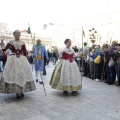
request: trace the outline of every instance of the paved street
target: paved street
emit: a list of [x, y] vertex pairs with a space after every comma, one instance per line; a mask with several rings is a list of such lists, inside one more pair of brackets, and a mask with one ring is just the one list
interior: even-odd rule
[[44, 78], [45, 86], [47, 92], [47, 96], [46, 97], [43, 90], [43, 86], [38, 83], [36, 83], [37, 90], [33, 92], [29, 93], [26, 93], [24, 98], [19, 100], [16, 99], [14, 94], [8, 95], [0, 94], [0, 120], [120, 120], [120, 87], [117, 87], [113, 85], [109, 86], [106, 84], [102, 82], [96, 82], [93, 80], [88, 79], [83, 77], [83, 88], [77, 95], [73, 95], [70, 93], [67, 95], [65, 95], [60, 91], [52, 89], [49, 85], [50, 77], [54, 68], [54, 67], [51, 63], [50, 66], [46, 68], [47, 70], [47, 75], [42, 78]]

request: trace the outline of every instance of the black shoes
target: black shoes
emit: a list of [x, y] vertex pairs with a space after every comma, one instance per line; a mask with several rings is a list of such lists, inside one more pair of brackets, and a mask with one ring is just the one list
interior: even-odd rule
[[90, 79], [94, 80], [94, 77], [90, 77]]
[[22, 92], [21, 95], [22, 99], [24, 96], [24, 94]]
[[[43, 81], [39, 81], [40, 84], [43, 84]], [[38, 82], [38, 79], [36, 79], [36, 82]]]
[[21, 93], [16, 93], [16, 98], [19, 99], [24, 97], [24, 93], [19, 94]]
[[64, 94], [68, 94], [68, 91], [63, 91]]
[[77, 94], [77, 91], [72, 91], [72, 94], [75, 95]]
[[38, 83], [43, 84], [43, 81], [41, 81]]
[[43, 73], [43, 75], [46, 75], [46, 73]]
[[105, 83], [108, 83], [107, 79], [106, 81], [105, 79]]
[[16, 98], [18, 99], [22, 98], [21, 97], [19, 93], [16, 93]]
[[108, 82], [108, 85], [113, 85], [115, 83], [113, 82]]
[[[77, 95], [77, 91], [72, 91], [73, 96], [74, 95]], [[63, 92], [66, 96], [68, 93], [68, 91], [63, 91]]]
[[120, 83], [119, 82], [115, 82], [115, 86], [120, 86]]
[[36, 79], [36, 82], [38, 82], [38, 79]]

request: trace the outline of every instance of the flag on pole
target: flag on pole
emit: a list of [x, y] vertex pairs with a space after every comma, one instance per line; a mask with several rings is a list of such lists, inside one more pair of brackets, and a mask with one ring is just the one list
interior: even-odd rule
[[29, 23], [28, 21], [28, 28], [27, 33], [31, 35], [31, 39], [33, 44], [34, 44], [34, 37], [33, 39], [32, 34]]
[[27, 30], [28, 34], [31, 34], [31, 30], [28, 22], [28, 32]]
[[21, 33], [26, 33], [31, 34], [31, 30], [28, 22], [28, 29], [26, 30], [21, 30]]

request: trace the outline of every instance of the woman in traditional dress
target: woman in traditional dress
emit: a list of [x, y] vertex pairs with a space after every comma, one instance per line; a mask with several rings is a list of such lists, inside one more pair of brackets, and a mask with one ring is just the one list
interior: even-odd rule
[[24, 97], [24, 92], [28, 92], [31, 91], [36, 90], [36, 89], [33, 77], [30, 68], [27, 57], [27, 52], [26, 47], [24, 42], [20, 40], [20, 36], [21, 34], [19, 30], [15, 30], [13, 34], [15, 38], [15, 40], [11, 40], [7, 45], [4, 50], [10, 49], [12, 52], [11, 56], [8, 59], [6, 63], [5, 68], [3, 72], [3, 74], [0, 81], [0, 93], [5, 93], [9, 94], [16, 93], [16, 98], [20, 99], [18, 98]]
[[72, 91], [72, 93], [78, 93], [76, 92], [82, 88], [81, 75], [79, 69], [79, 68], [73, 58], [76, 57], [81, 57], [79, 56], [75, 56], [75, 52], [74, 51], [71, 47], [71, 41], [70, 39], [66, 39], [64, 43], [65, 43], [66, 47], [62, 50], [59, 53], [57, 47], [52, 46], [56, 51], [57, 56], [62, 56], [62, 60], [57, 64], [53, 72], [50, 82], [51, 87], [55, 89], [62, 90], [63, 90], [64, 93], [68, 93], [68, 91]]

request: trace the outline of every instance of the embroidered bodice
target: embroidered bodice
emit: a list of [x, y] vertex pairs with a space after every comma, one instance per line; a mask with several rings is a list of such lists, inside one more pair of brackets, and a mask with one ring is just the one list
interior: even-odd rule
[[75, 55], [75, 54], [74, 50], [70, 48], [70, 49], [65, 48], [61, 51], [60, 51], [59, 55], [60, 53], [62, 57], [64, 60], [67, 60], [72, 63], [73, 62], [73, 58]]
[[27, 56], [27, 52], [26, 47], [23, 41], [19, 40], [21, 41], [17, 41], [13, 40], [11, 41], [6, 45], [5, 50], [5, 52], [8, 48], [9, 49], [13, 52], [11, 53], [14, 54], [18, 57], [20, 57], [20, 55], [22, 55]]
[[63, 52], [62, 56], [64, 60], [68, 60], [69, 62], [73, 62], [73, 54], [68, 54], [64, 52]]

